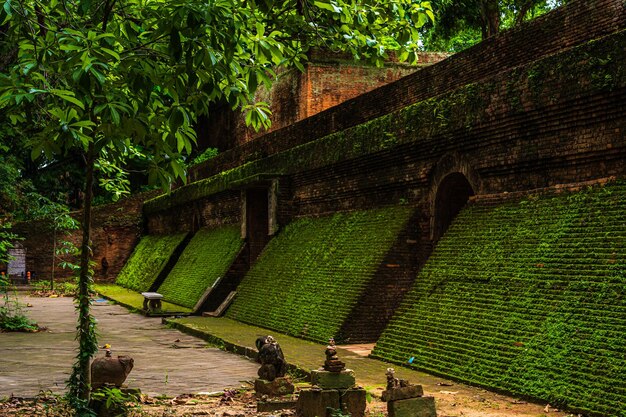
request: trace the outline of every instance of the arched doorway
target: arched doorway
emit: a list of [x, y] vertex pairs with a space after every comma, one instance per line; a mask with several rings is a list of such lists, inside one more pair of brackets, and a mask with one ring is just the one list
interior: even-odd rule
[[448, 229], [454, 219], [465, 205], [471, 196], [475, 195], [473, 188], [465, 176], [462, 173], [456, 172], [445, 176], [437, 188], [435, 203], [434, 242], [438, 241]]

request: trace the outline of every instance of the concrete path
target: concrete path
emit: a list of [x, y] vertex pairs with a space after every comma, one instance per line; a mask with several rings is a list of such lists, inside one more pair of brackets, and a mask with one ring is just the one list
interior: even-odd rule
[[[163, 325], [160, 318], [147, 318], [137, 314], [131, 314], [122, 307], [104, 302], [94, 302], [93, 313], [98, 322], [99, 344], [111, 343], [113, 355], [129, 355], [134, 358], [134, 368], [126, 381], [129, 386], [139, 388], [145, 393], [151, 395], [165, 394], [172, 395], [222, 390], [227, 387], [239, 387], [242, 381], [249, 381], [255, 378], [258, 365], [245, 358], [213, 348], [208, 348], [203, 340], [187, 335]], [[22, 396], [36, 395], [41, 390], [51, 390], [56, 393], [65, 393], [65, 382], [69, 375], [78, 343], [74, 340], [76, 323], [76, 316], [71, 298], [41, 298], [21, 297], [20, 302], [29, 303], [34, 307], [24, 309], [29, 317], [37, 321], [40, 326], [46, 326], [49, 330], [38, 333], [0, 333], [0, 398], [11, 395]]]

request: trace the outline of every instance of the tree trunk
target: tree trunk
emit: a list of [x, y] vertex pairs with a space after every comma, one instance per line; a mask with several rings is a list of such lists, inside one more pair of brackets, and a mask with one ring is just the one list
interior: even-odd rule
[[498, 0], [482, 0], [481, 3], [482, 33], [483, 40], [489, 37], [493, 36], [499, 32], [500, 24], [500, 8]]
[[90, 143], [85, 160], [86, 161], [85, 187], [82, 226], [82, 238], [77, 302], [78, 316], [78, 331], [79, 351], [76, 362], [78, 379], [77, 394], [80, 399], [88, 401], [90, 390], [90, 365], [92, 356], [97, 350], [97, 343], [95, 333], [95, 322], [90, 313], [90, 303], [89, 292], [91, 285], [93, 273], [90, 265], [92, 254], [90, 235], [91, 227], [91, 210], [93, 193], [94, 173], [94, 144]]

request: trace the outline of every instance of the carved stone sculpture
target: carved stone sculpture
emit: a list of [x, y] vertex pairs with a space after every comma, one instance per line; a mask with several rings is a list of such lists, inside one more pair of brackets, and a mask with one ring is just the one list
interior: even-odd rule
[[261, 365], [258, 374], [260, 378], [268, 381], [272, 381], [279, 377], [284, 377], [287, 370], [287, 364], [280, 346], [273, 337], [268, 335], [256, 339], [256, 346], [259, 352], [257, 360]]
[[134, 365], [134, 360], [129, 356], [122, 356], [112, 357], [111, 351], [109, 345], [105, 345], [106, 352], [105, 357], [96, 358], [91, 365], [91, 385], [93, 389], [98, 388], [106, 384], [121, 387]]

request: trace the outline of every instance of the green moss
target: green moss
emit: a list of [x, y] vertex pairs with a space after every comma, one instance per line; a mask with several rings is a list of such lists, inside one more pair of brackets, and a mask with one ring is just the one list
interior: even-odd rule
[[243, 244], [240, 235], [240, 228], [237, 224], [213, 229], [202, 229], [197, 232], [183, 251], [178, 261], [158, 290], [158, 292], [164, 295], [164, 299], [173, 303], [191, 308], [193, 308], [208, 287], [212, 285], [217, 278], [224, 275], [237, 255]]
[[479, 202], [463, 210], [440, 242], [417, 278], [416, 283], [376, 345], [374, 356], [406, 365], [408, 358], [413, 357], [413, 367], [473, 383], [546, 400], [552, 404], [590, 410], [600, 415], [623, 416], [626, 383], [623, 376], [626, 369], [626, 184], [618, 183], [571, 193], [531, 198], [496, 205]]
[[238, 294], [227, 314], [230, 318], [280, 331], [288, 334], [323, 342], [333, 336], [340, 340], [339, 329], [374, 275], [383, 258], [408, 220], [413, 209], [407, 206], [339, 214], [318, 218], [304, 218], [294, 221], [270, 242], [238, 288]]
[[[126, 307], [137, 310], [142, 310], [144, 297], [140, 293], [112, 284], [94, 284], [94, 289], [97, 293]], [[191, 313], [190, 309], [166, 302], [162, 302], [162, 312]]]
[[173, 235], [149, 235], [142, 237], [140, 241], [135, 248], [129, 259], [120, 272], [116, 280], [117, 284], [126, 288], [139, 292], [144, 292], [149, 290], [169, 260], [175, 250], [181, 244], [187, 233], [180, 233]]

